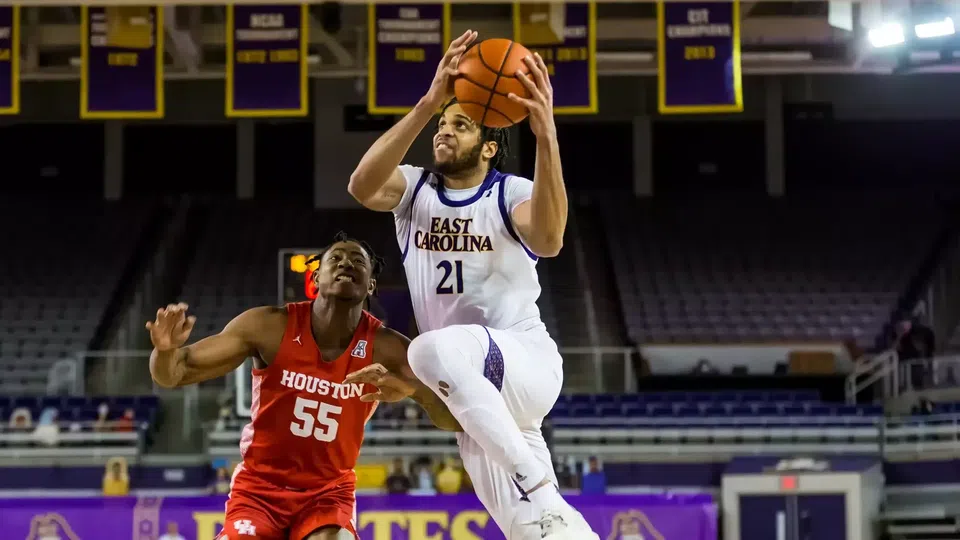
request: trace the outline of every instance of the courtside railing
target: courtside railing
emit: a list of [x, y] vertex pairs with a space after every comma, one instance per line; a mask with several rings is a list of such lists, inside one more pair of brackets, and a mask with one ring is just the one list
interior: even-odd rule
[[899, 377], [900, 373], [899, 366], [899, 358], [895, 350], [891, 349], [870, 357], [864, 357], [854, 362], [854, 369], [847, 377], [845, 384], [845, 397], [848, 404], [854, 404], [858, 402], [859, 395], [866, 390], [875, 386], [880, 390], [874, 393], [874, 399], [888, 399], [898, 396], [901, 388]]
[[898, 376], [901, 384], [901, 391], [955, 388], [960, 389], [960, 355], [952, 355], [906, 361], [899, 362]]

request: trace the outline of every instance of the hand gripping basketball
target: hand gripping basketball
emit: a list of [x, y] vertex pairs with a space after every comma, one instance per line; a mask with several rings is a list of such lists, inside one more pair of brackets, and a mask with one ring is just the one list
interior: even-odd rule
[[507, 97], [511, 100], [524, 106], [529, 112], [529, 122], [531, 130], [537, 138], [555, 137], [556, 129], [553, 113], [553, 89], [549, 77], [547, 67], [540, 54], [536, 53], [523, 59], [529, 70], [529, 77], [524, 75], [520, 69], [516, 70], [517, 77], [529, 93], [529, 97], [522, 97], [514, 93], [509, 93]]
[[433, 81], [424, 99], [426, 104], [433, 110], [438, 109], [451, 99], [454, 95], [453, 81], [458, 73], [458, 66], [461, 56], [478, 36], [477, 31], [467, 30], [450, 44], [439, 64]]
[[196, 316], [186, 317], [187, 303], [169, 304], [166, 308], [158, 309], [155, 321], [148, 321], [145, 326], [150, 333], [151, 341], [154, 347], [161, 352], [179, 348], [187, 341], [196, 321]]
[[389, 372], [382, 364], [372, 364], [347, 375], [344, 381], [345, 384], [354, 383], [369, 384], [377, 387], [378, 391], [365, 394], [361, 396], [361, 401], [368, 402], [376, 401], [389, 402], [397, 402], [414, 394], [415, 388], [401, 377]]

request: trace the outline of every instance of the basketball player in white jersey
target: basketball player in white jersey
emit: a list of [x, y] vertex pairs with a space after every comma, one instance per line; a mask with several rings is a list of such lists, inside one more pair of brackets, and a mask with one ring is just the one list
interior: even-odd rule
[[[511, 98], [529, 108], [530, 127], [538, 140], [534, 181], [496, 171], [506, 152], [507, 131], [485, 128], [473, 122], [453, 100], [452, 82], [460, 56], [476, 38], [476, 32], [467, 31], [449, 46], [429, 90], [414, 109], [375, 142], [362, 159], [350, 179], [348, 191], [368, 209], [393, 212], [399, 246], [421, 335], [412, 341], [408, 353], [412, 372], [442, 398], [463, 428], [458, 440], [461, 456], [478, 495], [508, 540], [599, 540], [579, 512], [570, 507], [559, 493], [550, 455], [540, 429], [542, 420], [554, 405], [562, 385], [562, 360], [556, 345], [547, 332], [535, 303], [541, 292], [535, 267], [538, 257], [553, 257], [560, 251], [567, 217], [567, 204], [552, 108], [552, 90], [543, 60], [537, 55], [525, 59], [532, 76], [522, 79], [532, 95], [528, 100], [511, 94]], [[419, 133], [432, 122], [436, 130], [433, 140], [434, 171], [400, 163]], [[447, 104], [438, 120], [435, 113]]]

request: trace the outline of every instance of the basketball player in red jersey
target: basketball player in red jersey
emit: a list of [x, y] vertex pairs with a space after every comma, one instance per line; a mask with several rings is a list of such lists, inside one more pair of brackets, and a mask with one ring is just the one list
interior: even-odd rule
[[[243, 430], [240, 445], [243, 461], [234, 472], [221, 540], [352, 540], [357, 539], [355, 517], [355, 467], [363, 438], [364, 428], [378, 401], [397, 401], [409, 396], [418, 402], [440, 429], [460, 430], [456, 421], [433, 391], [418, 382], [405, 362], [409, 339], [386, 327], [362, 307], [376, 287], [376, 277], [382, 263], [367, 245], [341, 236], [319, 256], [320, 264], [313, 277], [319, 294], [313, 302], [292, 303], [284, 307], [257, 307], [244, 312], [225, 326], [220, 333], [184, 347], [196, 318], [186, 316], [186, 304], [171, 305], [157, 311], [156, 321], [147, 322], [154, 348], [149, 362], [153, 379], [164, 388], [183, 386], [219, 377], [239, 367], [248, 356], [254, 358], [251, 421]], [[364, 381], [376, 380], [376, 389], [367, 384], [344, 382], [347, 375], [360, 370], [367, 374]]]

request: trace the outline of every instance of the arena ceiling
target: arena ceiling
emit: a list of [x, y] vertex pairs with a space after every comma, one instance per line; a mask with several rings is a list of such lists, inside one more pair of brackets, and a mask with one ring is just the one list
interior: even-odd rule
[[[858, 33], [831, 26], [829, 19], [829, 3], [812, 1], [790, 2], [762, 1], [741, 3], [743, 64], [745, 74], [870, 71], [891, 69], [891, 61], [873, 58]], [[225, 58], [226, 10], [222, 5], [182, 5], [209, 3], [200, 1], [180, 0], [177, 6], [164, 7], [167, 63], [166, 79], [223, 77]], [[76, 5], [35, 7], [53, 2], [32, 0], [32, 7], [22, 7], [23, 78], [27, 80], [73, 78], [79, 73], [81, 8]], [[597, 7], [598, 69], [601, 75], [655, 74], [657, 20], [655, 3], [600, 2]], [[345, 77], [364, 76], [366, 72], [367, 6], [351, 3], [311, 4], [310, 56], [311, 75], [315, 77]], [[452, 29], [455, 34], [469, 28], [478, 30], [481, 36], [511, 36], [511, 5], [500, 3], [473, 3], [452, 5]], [[102, 0], [97, 5], [121, 3]]]

